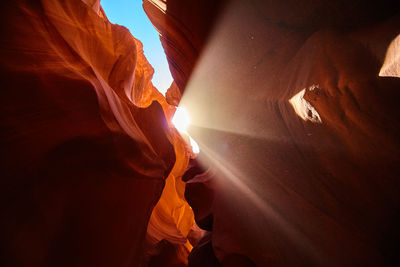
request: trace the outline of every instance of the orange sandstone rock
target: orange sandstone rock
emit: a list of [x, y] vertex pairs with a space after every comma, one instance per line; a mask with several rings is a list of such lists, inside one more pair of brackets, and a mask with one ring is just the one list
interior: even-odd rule
[[[204, 214], [212, 214], [212, 238], [206, 246], [202, 242], [189, 258], [189, 265], [200, 266], [208, 252], [210, 260], [216, 256], [221, 264], [242, 261], [244, 266], [256, 266], [398, 265], [397, 248], [400, 238], [398, 227], [400, 155], [399, 133], [399, 78], [380, 77], [379, 72], [395, 73], [398, 62], [396, 38], [399, 34], [399, 14], [395, 1], [277, 1], [229, 1], [216, 20], [213, 5], [216, 1], [182, 1], [167, 0], [162, 10], [157, 8], [159, 1], [144, 1], [144, 9], [159, 32], [176, 82], [182, 93], [182, 103], [194, 114], [191, 135], [202, 145], [198, 161], [214, 172], [212, 180], [201, 186], [199, 176], [190, 177], [195, 181], [187, 184], [187, 199], [194, 205], [195, 217], [204, 218]], [[208, 201], [201, 202], [203, 198], [213, 199], [211, 208]], [[209, 20], [217, 22], [212, 28]], [[211, 190], [203, 190], [211, 185]]]
[[[182, 227], [181, 239], [185, 239], [193, 219], [193, 214], [189, 207], [182, 208], [184, 184], [174, 187], [175, 180], [186, 167], [188, 158], [181, 137], [168, 123], [174, 108], [168, 105], [164, 97], [151, 84], [153, 70], [143, 55], [142, 44], [132, 36], [126, 28], [109, 23], [98, 1], [27, 1], [2, 1], [1, 14], [1, 32], [0, 65], [2, 87], [0, 123], [2, 131], [0, 139], [1, 145], [1, 260], [3, 266], [139, 266], [144, 260], [144, 242], [150, 217], [166, 183], [168, 193], [178, 207], [167, 204], [164, 208], [174, 212], [173, 230], [163, 229], [175, 233]], [[149, 231], [149, 235], [154, 238], [155, 232]], [[155, 228], [167, 225], [163, 222]]]

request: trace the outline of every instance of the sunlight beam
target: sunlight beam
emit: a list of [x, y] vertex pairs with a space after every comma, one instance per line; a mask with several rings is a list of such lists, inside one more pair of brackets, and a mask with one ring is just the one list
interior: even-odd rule
[[176, 129], [180, 132], [183, 137], [187, 136], [189, 139], [189, 143], [191, 147], [194, 154], [198, 154], [200, 151], [200, 149], [196, 141], [191, 137], [187, 131], [187, 129], [189, 126], [191, 121], [188, 113], [185, 107], [177, 107], [174, 115], [172, 119], [172, 122]]

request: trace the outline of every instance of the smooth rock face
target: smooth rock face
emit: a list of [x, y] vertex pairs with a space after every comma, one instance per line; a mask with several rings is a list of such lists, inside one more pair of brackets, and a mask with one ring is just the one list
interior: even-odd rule
[[[190, 112], [194, 125], [189, 132], [200, 145], [199, 164], [209, 171], [209, 177], [188, 176], [186, 197], [193, 208], [198, 225], [205, 218], [214, 218], [204, 228], [212, 231], [210, 260], [216, 256], [222, 265], [236, 258], [243, 259], [243, 266], [367, 266], [394, 265], [398, 262], [397, 250], [400, 239], [399, 229], [400, 173], [399, 115], [400, 79], [396, 74], [399, 61], [398, 37], [400, 33], [400, 15], [396, 1], [252, 1], [224, 1], [222, 10], [216, 19], [216, 11], [208, 9], [212, 1], [152, 1], [144, 0], [144, 7], [150, 19], [160, 32], [174, 78], [183, 93], [181, 102]], [[189, 257], [189, 265], [196, 266], [204, 262], [205, 252], [195, 248], [196, 253]], [[164, 10], [156, 9], [160, 2], [164, 3]], [[211, 28], [208, 20], [216, 21]]]
[[[0, 266], [340, 266], [394, 266], [398, 263], [400, 186], [399, 89], [400, 85], [398, 72], [400, 15], [395, 1], [213, 1], [144, 0], [144, 9], [160, 33], [175, 82], [165, 98], [150, 84], [153, 70], [143, 55], [142, 46], [125, 28], [109, 22], [98, 0], [12, 0], [0, 2], [0, 74], [2, 87], [0, 101], [0, 191]], [[190, 158], [186, 144], [169, 122], [179, 101], [189, 109], [193, 123], [190, 133], [200, 145], [201, 153], [185, 174]]]
[[205, 42], [211, 31], [213, 25], [222, 6], [225, 1], [194, 1], [196, 0], [182, 1], [150, 0], [143, 0], [143, 6], [144, 10], [155, 27], [160, 33], [160, 38], [169, 63], [172, 76], [177, 86], [182, 92], [186, 85], [198, 59], [200, 51], [204, 48]]
[[[151, 84], [153, 70], [143, 55], [142, 46], [125, 27], [110, 24], [100, 6], [100, 1], [79, 0], [63, 1], [1, 1], [1, 27], [0, 68], [2, 89], [0, 100], [1, 153], [0, 266], [139, 266], [143, 262], [145, 254], [145, 238], [154, 237], [154, 232], [148, 232], [147, 228], [153, 209], [160, 198], [167, 176], [169, 184], [185, 170], [188, 159], [184, 144], [176, 131], [171, 128], [169, 121], [174, 109]], [[193, 223], [193, 214], [183, 197], [184, 185], [182, 181], [180, 196], [174, 190], [169, 196], [179, 204], [179, 209], [171, 204], [165, 208], [173, 212], [188, 232]], [[157, 232], [176, 232], [178, 227], [172, 219], [172, 227]], [[181, 261], [187, 257], [188, 249], [182, 251]], [[179, 232], [183, 245], [187, 243], [186, 237]]]

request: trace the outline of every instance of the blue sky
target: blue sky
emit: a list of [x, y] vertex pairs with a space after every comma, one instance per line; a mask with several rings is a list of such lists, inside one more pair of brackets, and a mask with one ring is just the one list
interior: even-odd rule
[[122, 25], [128, 28], [134, 37], [140, 40], [143, 44], [145, 56], [153, 67], [155, 71], [152, 82], [163, 95], [172, 82], [172, 78], [169, 69], [165, 54], [161, 45], [158, 33], [151, 24], [142, 7], [142, 0], [101, 0], [101, 4], [108, 18], [112, 23]]

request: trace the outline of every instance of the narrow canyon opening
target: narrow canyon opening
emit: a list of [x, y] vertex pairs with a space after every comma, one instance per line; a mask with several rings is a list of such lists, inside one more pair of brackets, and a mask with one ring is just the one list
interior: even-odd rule
[[157, 89], [164, 95], [172, 83], [172, 79], [167, 60], [162, 46], [160, 41], [159, 34], [153, 26], [143, 10], [141, 0], [102, 0], [101, 5], [107, 17], [111, 23], [122, 25], [129, 29], [132, 35], [140, 41], [143, 45], [144, 54], [152, 67], [154, 68], [154, 72], [152, 82]]
[[396, 0], [367, 1], [323, 0], [319, 1], [269, 0], [140, 0], [7, 0], [0, 3], [0, 183], [0, 265], [12, 267], [43, 266], [165, 267], [328, 266], [398, 266], [400, 192], [400, 66], [400, 11]]

